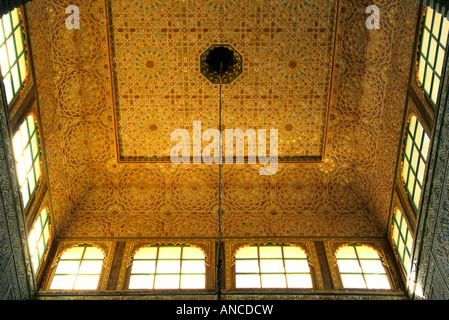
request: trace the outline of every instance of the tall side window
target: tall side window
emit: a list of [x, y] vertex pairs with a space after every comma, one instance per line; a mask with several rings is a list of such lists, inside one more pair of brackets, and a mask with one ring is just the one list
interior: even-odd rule
[[446, 46], [448, 37], [449, 25], [449, 20], [429, 7], [427, 7], [425, 17], [423, 23], [421, 42], [418, 58], [418, 80], [425, 92], [434, 104], [436, 104], [438, 96], [444, 61], [446, 53]]
[[304, 250], [296, 246], [282, 245], [254, 245], [242, 247], [238, 250], [235, 256], [235, 272], [236, 288], [313, 288], [312, 278], [307, 255]]
[[205, 271], [206, 273], [205, 255], [201, 249], [191, 246], [147, 246], [138, 250], [133, 257], [132, 265], [128, 288], [131, 289], [204, 289], [206, 282]]
[[61, 255], [58, 261], [52, 280], [50, 287], [50, 290], [93, 290], [97, 289], [102, 270], [104, 257], [103, 253], [98, 247], [85, 245], [71, 248]]
[[402, 265], [404, 271], [407, 276], [408, 274], [411, 263], [411, 257], [413, 242], [413, 238], [402, 213], [399, 209], [396, 209], [393, 219], [392, 232], [392, 240], [396, 251], [398, 255]]
[[26, 79], [27, 73], [26, 52], [19, 9], [16, 9], [2, 16], [0, 23], [0, 65], [8, 106], [12, 102], [14, 98], [18, 93]]
[[406, 130], [406, 134], [403, 151], [402, 171], [402, 175], [405, 186], [411, 198], [416, 210], [418, 210], [422, 191], [427, 159], [430, 143], [430, 139], [416, 116], [411, 116]]
[[45, 254], [49, 240], [50, 234], [50, 227], [48, 211], [47, 209], [43, 209], [40, 214], [29, 234], [28, 239], [29, 250], [30, 250], [32, 265], [36, 276], [42, 263], [43, 258]]
[[390, 289], [390, 285], [388, 277], [379, 255], [377, 251], [365, 245], [354, 245], [350, 244], [342, 247], [336, 252], [337, 265], [344, 288], [365, 289]]
[[29, 115], [20, 127], [20, 128], [15, 134], [13, 138], [13, 147], [16, 164], [18, 181], [22, 196], [22, 202], [24, 207], [26, 209], [40, 179], [41, 171], [39, 141], [36, 123], [34, 116]]

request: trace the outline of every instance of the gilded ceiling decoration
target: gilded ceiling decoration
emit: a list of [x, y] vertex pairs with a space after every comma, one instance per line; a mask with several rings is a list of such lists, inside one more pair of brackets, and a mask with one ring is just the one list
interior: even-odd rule
[[[367, 0], [234, 1], [230, 0], [167, 1], [131, 0], [36, 0], [27, 4], [44, 140], [48, 164], [57, 235], [67, 237], [216, 237], [218, 225], [218, 169], [217, 165], [195, 164], [175, 165], [166, 160], [173, 143], [169, 140], [172, 130], [179, 128], [191, 129], [193, 121], [201, 121], [202, 128], [218, 128], [219, 86], [210, 82], [200, 73], [200, 56], [213, 44], [230, 44], [242, 57], [242, 73], [233, 81], [223, 87], [223, 128], [278, 128], [280, 163], [276, 174], [264, 177], [259, 174], [260, 165], [223, 164], [223, 237], [349, 236], [382, 236], [386, 231], [413, 44], [417, 7], [414, 0], [389, 0], [377, 1], [381, 14], [381, 29], [368, 30], [365, 25]], [[65, 7], [78, 4], [81, 14], [80, 30], [65, 28]]]

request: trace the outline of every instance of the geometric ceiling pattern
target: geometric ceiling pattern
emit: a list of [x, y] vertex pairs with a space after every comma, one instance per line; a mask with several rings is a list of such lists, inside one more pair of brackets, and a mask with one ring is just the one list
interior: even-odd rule
[[201, 121], [202, 129], [219, 128], [219, 86], [212, 84], [200, 73], [200, 56], [211, 44], [218, 43], [230, 44], [240, 53], [244, 61], [243, 75], [235, 81], [223, 87], [222, 112], [222, 127], [229, 129], [278, 129], [280, 161], [321, 161], [324, 144], [328, 111], [337, 7], [337, 0], [264, 2], [230, 0], [226, 1], [107, 1], [114, 96], [114, 107], [119, 161], [170, 161], [170, 151], [173, 145], [170, 139], [172, 130], [183, 128], [192, 132], [192, 122]]
[[[234, 1], [230, 0], [172, 1], [94, 0], [36, 0], [26, 4], [36, 76], [43, 139], [46, 152], [56, 231], [59, 237], [217, 237], [219, 166], [204, 164], [174, 164], [163, 160], [173, 143], [165, 140], [173, 129], [185, 127], [189, 132], [193, 121], [201, 121], [203, 128], [218, 128], [218, 85], [211, 84], [200, 72], [199, 56], [213, 44], [228, 43], [242, 55], [242, 74], [230, 84], [223, 85], [223, 128], [278, 128], [280, 163], [276, 175], [264, 176], [259, 174], [260, 164], [223, 164], [222, 192], [224, 237], [278, 237], [297, 236], [348, 237], [383, 236], [386, 231], [409, 73], [418, 5], [415, 0], [383, 0], [376, 3], [381, 13], [380, 29], [367, 30], [365, 8], [371, 4], [363, 0]], [[81, 13], [80, 29], [67, 30], [65, 8], [69, 5], [78, 5]], [[283, 157], [298, 157], [282, 163]]]

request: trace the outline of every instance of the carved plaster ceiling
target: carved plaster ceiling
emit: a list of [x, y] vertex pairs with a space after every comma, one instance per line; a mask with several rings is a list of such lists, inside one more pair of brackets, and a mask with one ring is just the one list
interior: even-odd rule
[[[53, 212], [58, 236], [69, 237], [216, 237], [218, 227], [218, 166], [205, 164], [172, 164], [168, 158], [174, 143], [169, 140], [174, 129], [185, 128], [191, 132], [193, 121], [201, 121], [203, 130], [219, 127], [219, 87], [206, 79], [200, 72], [200, 57], [212, 44], [230, 44], [242, 57], [242, 73], [238, 78], [222, 87], [223, 128], [278, 129], [280, 163], [276, 175], [264, 176], [259, 174], [260, 164], [223, 164], [223, 237], [278, 236], [381, 236], [386, 232], [414, 35], [417, 7], [414, 0], [382, 0], [375, 3], [381, 10], [381, 29], [366, 29], [366, 7], [374, 3], [362, 0], [269, 0], [249, 1], [225, 0], [62, 0], [36, 0], [26, 4], [39, 99], [42, 133], [48, 165]], [[78, 5], [81, 13], [80, 29], [67, 30], [65, 8], [69, 5]]]

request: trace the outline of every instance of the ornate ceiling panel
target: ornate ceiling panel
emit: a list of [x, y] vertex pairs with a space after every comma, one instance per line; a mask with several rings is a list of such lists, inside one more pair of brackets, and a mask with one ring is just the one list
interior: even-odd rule
[[[260, 176], [259, 165], [224, 165], [222, 182], [223, 218], [223, 237], [269, 236], [377, 236], [385, 234], [391, 195], [414, 36], [417, 7], [415, 1], [384, 0], [377, 3], [381, 11], [381, 29], [368, 30], [365, 26], [367, 1], [359, 0], [238, 1], [228, 0], [203, 1], [63, 0], [36, 0], [27, 4], [44, 142], [46, 150], [57, 235], [68, 237], [216, 237], [218, 228], [218, 165], [192, 164], [175, 165], [169, 162], [147, 161], [167, 156], [174, 143], [169, 141], [171, 130], [183, 127], [190, 129], [193, 121], [201, 121], [203, 128], [217, 128], [219, 90], [199, 72], [199, 56], [213, 43], [229, 43], [243, 56], [243, 72], [235, 81], [223, 87], [224, 128], [279, 128], [280, 156], [299, 156], [302, 163], [280, 163], [277, 173], [271, 176]], [[69, 5], [79, 5], [81, 14], [80, 29], [67, 30], [65, 8]], [[318, 158], [322, 161], [306, 162]]]
[[337, 6], [337, 0], [303, 1], [177, 1], [123, 1], [107, 0], [107, 6], [113, 79], [115, 120], [118, 145], [118, 156], [120, 161], [170, 161], [170, 151], [173, 145], [170, 139], [171, 132], [181, 127], [191, 131], [193, 121], [201, 121], [203, 133], [206, 129], [219, 127], [219, 87], [210, 83], [200, 72], [200, 55], [212, 44], [223, 43], [232, 45], [243, 57], [243, 73], [237, 80], [223, 87], [223, 127], [231, 129], [279, 129], [279, 160], [322, 160], [327, 120]]

